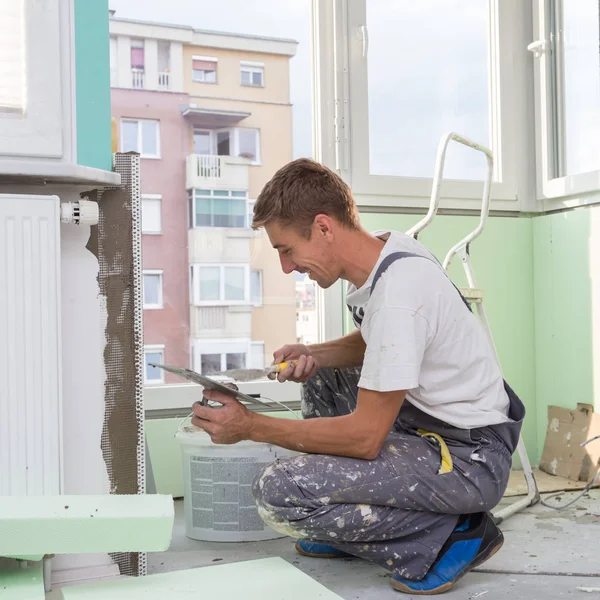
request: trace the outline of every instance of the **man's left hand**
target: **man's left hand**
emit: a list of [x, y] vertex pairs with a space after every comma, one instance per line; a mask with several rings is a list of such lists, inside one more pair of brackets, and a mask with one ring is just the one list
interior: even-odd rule
[[250, 439], [254, 414], [233, 397], [216, 391], [204, 390], [203, 395], [206, 399], [220, 403], [223, 406], [217, 407], [202, 406], [198, 401], [193, 406], [194, 416], [191, 421], [193, 425], [202, 429], [208, 433], [213, 443], [220, 444], [234, 444], [240, 441]]

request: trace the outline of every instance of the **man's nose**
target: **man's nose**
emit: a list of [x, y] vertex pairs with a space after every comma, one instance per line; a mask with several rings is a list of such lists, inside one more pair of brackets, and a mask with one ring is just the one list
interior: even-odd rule
[[284, 256], [280, 255], [280, 261], [282, 269], [285, 274], [289, 274], [291, 273], [296, 269], [297, 265], [292, 261]]

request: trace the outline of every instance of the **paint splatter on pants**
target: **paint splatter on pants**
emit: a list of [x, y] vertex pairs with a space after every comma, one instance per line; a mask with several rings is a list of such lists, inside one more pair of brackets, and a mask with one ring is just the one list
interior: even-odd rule
[[[511, 408], [518, 421], [508, 424], [509, 429], [487, 427], [475, 430], [458, 430], [423, 413], [406, 401], [377, 458], [370, 460], [324, 455], [306, 454], [272, 463], [254, 482], [254, 492], [260, 514], [265, 522], [278, 531], [290, 536], [324, 542], [411, 579], [422, 579], [457, 523], [458, 515], [490, 510], [497, 504], [506, 489], [511, 463], [510, 440], [516, 444], [524, 411], [515, 395], [516, 401], [511, 398]], [[356, 407], [357, 385], [360, 374], [358, 369], [322, 370], [303, 386], [302, 409], [304, 418], [331, 417], [352, 413]], [[442, 464], [441, 445], [435, 437], [424, 437], [416, 432], [420, 428], [443, 435], [452, 463], [450, 472], [438, 474]]]

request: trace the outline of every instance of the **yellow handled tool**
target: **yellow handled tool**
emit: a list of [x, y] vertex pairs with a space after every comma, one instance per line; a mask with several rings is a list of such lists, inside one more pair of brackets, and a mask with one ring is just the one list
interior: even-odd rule
[[218, 373], [218, 375], [228, 377], [239, 382], [245, 382], [260, 379], [266, 376], [272, 379], [274, 379], [276, 375], [290, 366], [294, 366], [298, 364], [298, 360], [292, 360], [290, 361], [286, 361], [272, 365], [263, 369], [232, 369]]

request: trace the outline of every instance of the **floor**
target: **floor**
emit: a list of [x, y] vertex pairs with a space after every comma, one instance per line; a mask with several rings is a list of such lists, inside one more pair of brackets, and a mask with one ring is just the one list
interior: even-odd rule
[[[505, 536], [505, 544], [500, 552], [476, 571], [464, 578], [454, 589], [443, 596], [449, 600], [494, 600], [505, 599], [516, 600], [600, 598], [600, 489], [595, 489], [570, 507], [559, 512], [539, 504], [507, 519], [501, 526]], [[293, 549], [293, 540], [286, 538], [266, 542], [226, 544], [194, 541], [186, 537], [183, 519], [183, 502], [176, 501], [176, 520], [171, 547], [168, 552], [148, 555], [150, 574], [229, 562], [244, 561], [271, 556], [280, 556], [300, 569], [346, 600], [397, 600], [402, 597], [389, 586], [387, 572], [373, 565], [358, 559], [317, 560], [299, 556]], [[576, 496], [580, 492], [565, 492], [558, 500], [563, 504]]]

